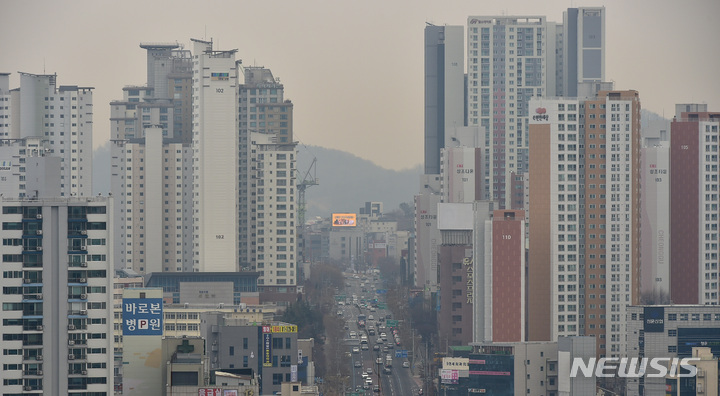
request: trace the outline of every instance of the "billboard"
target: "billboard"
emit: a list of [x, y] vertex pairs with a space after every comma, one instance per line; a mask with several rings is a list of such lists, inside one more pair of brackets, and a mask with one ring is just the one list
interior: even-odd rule
[[123, 336], [130, 336], [151, 335], [162, 336], [163, 332], [163, 302], [162, 298], [125, 298], [123, 301], [123, 309], [122, 313], [123, 325]]
[[333, 227], [355, 227], [357, 224], [356, 213], [332, 213], [332, 223]]
[[644, 330], [647, 334], [647, 332], [664, 332], [664, 307], [644, 307]]
[[458, 370], [441, 369], [441, 383], [446, 384], [458, 384], [459, 377], [459, 373]]
[[199, 388], [198, 391], [198, 396], [221, 396], [222, 389], [218, 388]]
[[272, 333], [267, 332], [267, 333], [263, 332], [263, 367], [272, 367]]

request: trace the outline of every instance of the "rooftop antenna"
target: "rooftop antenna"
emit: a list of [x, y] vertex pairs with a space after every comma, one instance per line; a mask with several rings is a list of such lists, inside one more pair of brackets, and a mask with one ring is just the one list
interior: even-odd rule
[[207, 25], [205, 25], [204, 28], [204, 33], [203, 40], [206, 40], [207, 38]]

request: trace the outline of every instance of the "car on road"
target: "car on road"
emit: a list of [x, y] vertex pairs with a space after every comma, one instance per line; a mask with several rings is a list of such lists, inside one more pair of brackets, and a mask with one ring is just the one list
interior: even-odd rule
[[404, 361], [402, 364], [403, 369], [404, 368], [408, 368], [410, 367], [410, 363], [408, 361]]
[[354, 363], [354, 367], [357, 368], [358, 368], [362, 367], [362, 363], [361, 361], [357, 361]]
[[357, 338], [357, 333], [355, 331], [351, 331], [350, 334], [350, 338]]
[[390, 375], [392, 372], [390, 368], [386, 367], [383, 369], [383, 373], [387, 375]]
[[378, 346], [377, 344], [373, 346], [373, 350], [375, 351], [379, 351], [380, 349], [379, 344]]
[[353, 347], [352, 349], [352, 353], [356, 353], [354, 354], [360, 353], [360, 349], [357, 347]]
[[362, 344], [361, 347], [362, 350], [369, 350], [368, 345], [369, 344]]
[[[380, 333], [380, 337], [383, 341], [387, 341], [387, 337], [386, 333], [382, 332]], [[351, 332], [351, 336], [352, 338], [352, 334]]]
[[379, 387], [378, 385], [374, 385], [373, 388], [373, 392], [379, 393], [380, 391]]
[[388, 341], [387, 346], [389, 349], [394, 349], [395, 345], [391, 342], [389, 342]]
[[366, 370], [367, 375], [368, 374], [372, 374], [373, 373], [373, 369], [370, 367], [369, 366]]

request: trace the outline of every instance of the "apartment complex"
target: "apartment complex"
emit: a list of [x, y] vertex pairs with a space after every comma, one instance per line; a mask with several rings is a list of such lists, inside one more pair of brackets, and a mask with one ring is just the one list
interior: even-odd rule
[[8, 393], [33, 395], [52, 394], [83, 395], [87, 394], [108, 395], [113, 392], [113, 348], [111, 307], [112, 301], [112, 272], [108, 261], [112, 258], [112, 230], [111, 226], [112, 198], [92, 197], [68, 197], [62, 198], [16, 199], [3, 198], [0, 202], [2, 213], [3, 267], [3, 324], [2, 329], [4, 369], [0, 374], [3, 390]]
[[587, 99], [533, 99], [530, 104], [533, 111], [530, 136], [530, 245], [528, 303], [528, 340], [553, 340], [560, 336], [593, 335], [598, 340], [597, 355], [612, 357], [624, 355], [626, 349], [625, 320], [627, 306], [637, 303], [639, 298], [640, 166], [640, 103], [637, 91], [600, 91], [596, 97]]
[[[26, 197], [40, 197], [42, 192], [28, 185], [27, 180], [35, 176], [28, 173], [29, 157], [48, 156], [57, 157], [60, 163], [47, 166], [57, 168], [60, 189], [58, 196], [89, 196], [92, 192], [92, 135], [93, 117], [92, 87], [70, 86], [57, 85], [57, 75], [35, 74], [20, 72], [20, 88], [9, 89], [10, 73], [0, 73], [0, 139], [5, 149], [0, 149], [0, 169], [2, 185], [9, 187], [5, 196]], [[36, 153], [37, 149], [42, 150], [41, 154]]]
[[720, 304], [718, 292], [718, 222], [718, 168], [720, 164], [718, 156], [718, 139], [720, 127], [720, 112], [707, 112], [707, 105], [676, 105], [676, 115], [671, 125], [670, 164], [673, 176], [670, 181], [670, 228], [671, 232], [670, 249], [670, 293], [673, 302], [677, 304]]

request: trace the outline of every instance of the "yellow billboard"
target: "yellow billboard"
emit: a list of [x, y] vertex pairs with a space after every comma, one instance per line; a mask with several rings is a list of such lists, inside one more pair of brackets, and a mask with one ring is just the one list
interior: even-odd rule
[[354, 227], [357, 225], [356, 218], [356, 214], [352, 213], [332, 213], [332, 223], [333, 227]]

